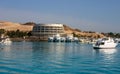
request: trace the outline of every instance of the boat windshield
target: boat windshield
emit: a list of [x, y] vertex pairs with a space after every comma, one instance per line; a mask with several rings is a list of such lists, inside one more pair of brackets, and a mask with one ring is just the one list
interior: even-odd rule
[[100, 45], [104, 45], [104, 42], [101, 42]]
[[95, 46], [96, 45], [99, 46], [100, 45], [104, 45], [106, 43], [102, 42], [96, 42]]

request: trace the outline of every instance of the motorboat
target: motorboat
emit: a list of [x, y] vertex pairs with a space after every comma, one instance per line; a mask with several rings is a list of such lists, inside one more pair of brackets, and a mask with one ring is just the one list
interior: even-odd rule
[[74, 42], [78, 42], [80, 40], [76, 37], [74, 37], [73, 40]]
[[59, 42], [61, 38], [59, 34], [56, 34], [54, 37], [53, 42]]
[[66, 38], [65, 40], [65, 37], [61, 37], [61, 41], [60, 39], [61, 42], [65, 42]]
[[118, 43], [117, 43], [112, 39], [114, 38], [101, 38], [103, 39], [98, 39], [97, 41], [93, 46], [94, 49], [112, 49], [116, 47]]
[[59, 42], [61, 39], [60, 35], [58, 34], [55, 35], [50, 37], [48, 37], [48, 42]]
[[73, 36], [67, 36], [66, 38], [66, 42], [72, 42], [73, 40]]
[[48, 42], [53, 42], [54, 38], [55, 37], [48, 37]]
[[120, 43], [120, 38], [116, 38], [115, 41], [119, 43]]
[[5, 37], [7, 38], [1, 38], [0, 41], [1, 44], [9, 44], [13, 42], [9, 39], [11, 38]]

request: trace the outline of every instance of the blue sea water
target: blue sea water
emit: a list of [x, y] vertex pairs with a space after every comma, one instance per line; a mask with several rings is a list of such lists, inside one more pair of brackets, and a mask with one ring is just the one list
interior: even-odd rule
[[98, 50], [93, 49], [91, 44], [74, 43], [61, 43], [43, 42], [13, 42], [12, 44], [8, 45], [1, 44], [0, 47], [0, 74], [119, 74], [120, 72], [120, 46], [119, 46], [115, 49], [96, 49]]

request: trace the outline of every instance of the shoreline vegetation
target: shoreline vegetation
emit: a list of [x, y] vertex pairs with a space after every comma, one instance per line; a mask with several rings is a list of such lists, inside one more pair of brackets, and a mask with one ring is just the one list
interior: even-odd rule
[[11, 41], [16, 42], [20, 42], [24, 41], [29, 42], [35, 42], [44, 41], [48, 41], [46, 40], [37, 39], [29, 38], [25, 39], [21, 38], [10, 38]]
[[[31, 32], [32, 32], [32, 29], [35, 24], [34, 22], [28, 22], [24, 24], [15, 23], [11, 22], [8, 22], [0, 21], [0, 36], [8, 36], [11, 40], [12, 41], [47, 41], [47, 38], [44, 38], [33, 36]], [[74, 29], [66, 25], [64, 25], [64, 30], [65, 34], [73, 34], [74, 37], [83, 38], [93, 38], [97, 39], [98, 38], [107, 37], [120, 38], [120, 33], [115, 33], [111, 32], [107, 33], [99, 33], [91, 31], [82, 31], [79, 29]]]

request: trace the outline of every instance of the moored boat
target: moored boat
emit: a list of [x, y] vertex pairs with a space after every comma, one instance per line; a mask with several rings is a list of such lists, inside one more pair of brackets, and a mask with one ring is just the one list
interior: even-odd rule
[[116, 47], [117, 45], [117, 43], [111, 38], [102, 38], [104, 39], [99, 39], [93, 46], [94, 49], [112, 49]]
[[9, 44], [13, 42], [9, 39], [11, 38], [5, 37], [7, 38], [1, 38], [0, 41], [1, 44]]
[[54, 38], [55, 37], [48, 37], [48, 42], [53, 42]]

